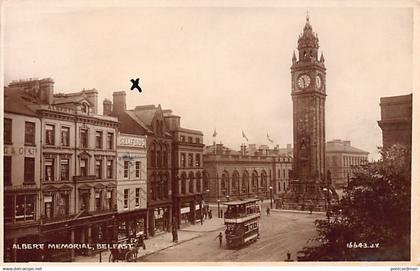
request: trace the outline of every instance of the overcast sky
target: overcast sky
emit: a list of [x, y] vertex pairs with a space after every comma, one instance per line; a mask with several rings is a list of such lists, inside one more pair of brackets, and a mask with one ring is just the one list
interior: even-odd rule
[[[50, 77], [55, 80], [55, 92], [68, 92], [91, 88], [98, 88], [101, 113], [103, 98], [112, 99], [112, 92], [126, 90], [128, 109], [145, 104], [160, 104], [164, 108], [170, 108], [181, 118], [182, 127], [203, 130], [205, 143], [211, 144], [214, 127], [218, 131], [217, 141], [237, 150], [244, 140], [240, 134], [243, 129], [250, 143], [267, 144], [266, 133], [281, 147], [293, 142], [290, 68], [293, 51], [297, 49], [297, 40], [305, 25], [306, 7], [180, 7], [95, 7], [91, 1], [89, 7], [72, 7], [25, 5], [30, 2], [8, 3], [4, 10], [5, 84], [16, 79], [35, 77], [41, 78]], [[376, 146], [382, 145], [381, 131], [377, 124], [380, 117], [379, 97], [412, 93], [413, 48], [412, 44], [413, 20], [412, 10], [408, 8], [351, 8], [309, 7], [310, 22], [320, 41], [320, 49], [324, 54], [327, 73], [326, 124], [326, 140], [343, 139], [352, 141], [352, 145], [370, 152], [373, 158], [377, 158]], [[130, 90], [130, 79], [139, 77], [142, 94]]]

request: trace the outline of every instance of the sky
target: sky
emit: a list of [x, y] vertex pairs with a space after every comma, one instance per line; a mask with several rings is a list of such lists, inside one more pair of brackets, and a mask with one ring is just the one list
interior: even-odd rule
[[[163, 6], [101, 6], [90, 4], [71, 5], [64, 1], [57, 4], [42, 5], [26, 1], [8, 2], [3, 11], [4, 80], [5, 85], [16, 79], [52, 77], [55, 82], [55, 93], [78, 91], [95, 87], [99, 92], [100, 113], [103, 99], [112, 99], [113, 91], [127, 91], [127, 109], [146, 104], [159, 104], [165, 109], [172, 109], [174, 114], [181, 116], [181, 125], [186, 128], [202, 130], [205, 144], [212, 144], [214, 128], [218, 133], [216, 141], [238, 150], [241, 143], [269, 144], [266, 138], [267, 133], [281, 148], [293, 142], [291, 84], [290, 68], [293, 51], [297, 49], [298, 35], [303, 31], [307, 9], [313, 29], [319, 36], [320, 50], [324, 54], [327, 71], [326, 84], [326, 140], [338, 139], [351, 140], [353, 146], [371, 152], [370, 158], [378, 159], [377, 146], [382, 146], [382, 134], [377, 122], [380, 118], [380, 97], [413, 93], [413, 16], [411, 8], [387, 7], [280, 6], [258, 5], [251, 1], [249, 6], [202, 6], [184, 5], [167, 7]], [[130, 90], [132, 78], [140, 78], [141, 93]], [[242, 136], [242, 130], [247, 135], [248, 143]]]

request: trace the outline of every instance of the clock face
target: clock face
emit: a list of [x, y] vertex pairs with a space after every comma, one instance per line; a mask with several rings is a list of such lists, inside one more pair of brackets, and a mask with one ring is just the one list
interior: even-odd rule
[[320, 75], [317, 75], [316, 78], [316, 86], [319, 90], [320, 88], [321, 90], [322, 82]]
[[309, 86], [311, 82], [311, 78], [306, 74], [303, 75], [301, 75], [298, 79], [298, 83], [297, 81], [299, 88], [303, 89], [308, 87]]

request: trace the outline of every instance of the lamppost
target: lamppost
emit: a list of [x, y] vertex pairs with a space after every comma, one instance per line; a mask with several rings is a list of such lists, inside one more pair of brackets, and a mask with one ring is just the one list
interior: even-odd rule
[[[330, 192], [328, 188], [323, 188], [323, 191], [326, 192], [327, 196], [326, 194], [326, 215], [329, 223], [330, 219]], [[328, 202], [328, 206], [327, 204]]]
[[217, 199], [218, 213], [218, 218], [221, 218], [220, 209], [220, 199]]
[[273, 206], [273, 187], [271, 186], [269, 187], [270, 191], [270, 207], [272, 210]]
[[[98, 237], [99, 244], [101, 244], [102, 238], [102, 232], [101, 228], [99, 228]], [[102, 262], [102, 248], [100, 248], [99, 251], [99, 262]]]

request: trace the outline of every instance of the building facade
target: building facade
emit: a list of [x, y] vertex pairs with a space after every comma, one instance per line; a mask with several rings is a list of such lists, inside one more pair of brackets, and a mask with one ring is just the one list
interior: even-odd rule
[[180, 127], [180, 117], [172, 114], [172, 110], [165, 110], [164, 113], [166, 124], [173, 138], [172, 153], [172, 167], [173, 185], [172, 187], [174, 203], [173, 213], [174, 221], [179, 228], [182, 223], [188, 223], [195, 224], [203, 215], [203, 197], [208, 189], [208, 182], [203, 181], [203, 133], [200, 131]]
[[203, 155], [204, 161], [204, 180], [209, 183], [209, 192], [206, 197], [208, 201], [215, 202], [220, 202], [232, 200], [249, 198], [268, 199], [275, 199], [288, 190], [289, 180], [289, 173], [292, 168], [292, 157], [283, 155], [261, 148], [256, 152], [248, 152], [246, 146], [242, 145], [240, 151], [234, 151], [220, 144], [215, 144], [212, 146], [207, 146]]
[[[39, 183], [40, 189], [39, 200], [40, 204], [39, 209], [40, 220], [39, 231], [39, 241], [46, 244], [53, 243], [63, 244], [74, 243], [94, 243], [114, 240], [116, 231], [114, 223], [116, 211], [116, 180], [115, 176], [116, 162], [116, 136], [118, 125], [117, 119], [109, 116], [101, 116], [97, 114], [97, 90], [89, 90], [68, 94], [54, 94], [53, 80], [48, 78], [40, 80], [30, 80], [11, 83], [9, 87], [16, 89], [23, 89], [31, 98], [33, 103], [30, 108], [34, 109], [40, 122], [40, 130], [39, 143], [41, 147], [39, 162]], [[78, 254], [89, 254], [91, 250], [61, 249], [38, 251], [42, 259], [50, 261], [59, 260], [71, 260]]]
[[4, 145], [3, 168], [4, 214], [3, 218], [4, 232], [4, 262], [11, 262], [35, 261], [40, 259], [39, 255], [31, 251], [18, 250], [13, 248], [13, 244], [26, 243], [39, 243], [39, 228], [41, 216], [40, 199], [40, 183], [41, 169], [40, 165], [41, 153], [41, 122], [36, 113], [31, 107], [35, 105], [32, 96], [23, 89], [11, 87], [4, 88], [4, 126], [3, 133]]
[[408, 94], [410, 95], [405, 95], [389, 97], [380, 97], [381, 115], [381, 119], [378, 124], [382, 130], [383, 146], [385, 148], [387, 148], [394, 144], [402, 144], [407, 146], [411, 148], [412, 140], [412, 94]]
[[326, 147], [326, 160], [327, 176], [331, 177], [332, 184], [336, 189], [340, 189], [347, 186], [348, 182], [353, 175], [357, 170], [357, 166], [363, 165], [368, 162], [368, 158], [369, 152], [351, 146], [351, 141], [333, 140], [327, 142]]
[[147, 164], [146, 141], [146, 137], [137, 135], [119, 133], [117, 139], [117, 170], [116, 174], [117, 178], [117, 216], [118, 240], [122, 240], [147, 233], [147, 220], [148, 216], [147, 207]]
[[133, 110], [127, 110], [126, 105], [126, 92], [113, 92], [113, 104], [109, 100], [104, 101], [104, 115], [112, 115], [117, 117], [120, 122], [119, 132], [138, 135], [146, 135], [147, 165], [147, 186], [148, 230], [148, 234], [153, 236], [158, 232], [172, 231], [172, 210], [173, 206], [172, 201], [172, 136], [166, 126], [163, 112], [160, 106], [148, 105], [135, 107]]

